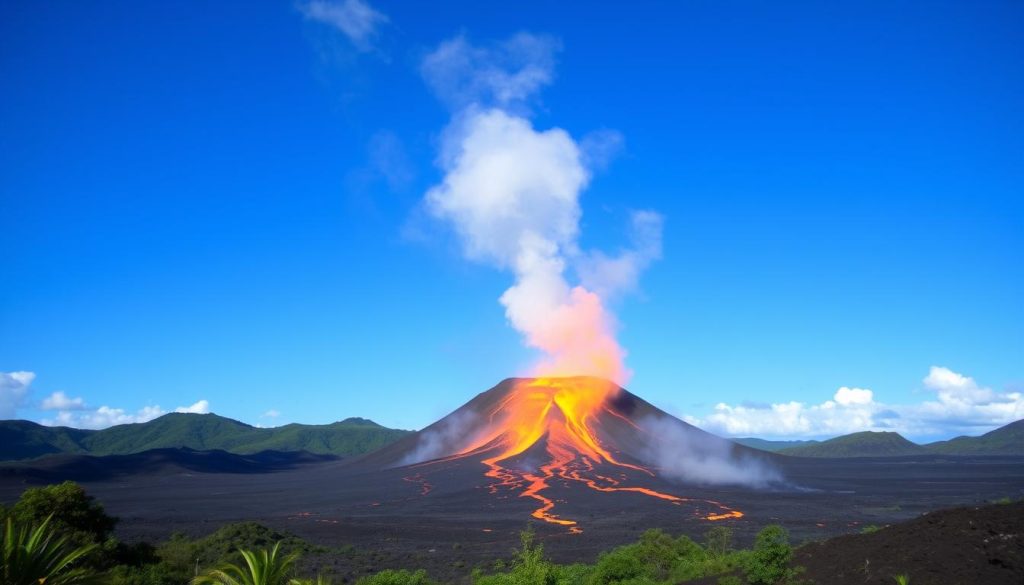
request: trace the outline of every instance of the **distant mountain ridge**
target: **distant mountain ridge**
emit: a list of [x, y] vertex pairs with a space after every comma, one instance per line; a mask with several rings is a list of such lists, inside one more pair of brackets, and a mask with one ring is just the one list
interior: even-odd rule
[[941, 441], [925, 444], [917, 444], [894, 432], [877, 432], [867, 431], [845, 435], [822, 441], [774, 441], [752, 438], [732, 439], [736, 442], [754, 448], [786, 455], [806, 457], [878, 457], [934, 454], [943, 455], [1024, 455], [1024, 418], [977, 437], [962, 436], [946, 441]]
[[876, 432], [866, 431], [842, 436], [831, 439], [814, 444], [798, 446], [782, 449], [779, 453], [787, 455], [811, 457], [822, 457], [899, 456], [924, 454], [928, 452], [926, 448], [908, 440], [898, 433], [892, 432]]
[[944, 454], [963, 455], [989, 454], [1012, 455], [1019, 455], [1024, 454], [1024, 418], [977, 437], [962, 436], [946, 441], [941, 441], [929, 444], [927, 448], [932, 452]]
[[64, 427], [49, 427], [25, 420], [0, 420], [0, 460], [20, 460], [55, 454], [110, 455], [126, 455], [155, 449], [184, 448], [195, 450], [220, 450], [237, 454], [251, 454], [266, 451], [304, 451], [316, 454], [343, 456], [360, 455], [387, 445], [411, 432], [387, 428], [367, 419], [351, 418], [325, 425], [290, 424], [273, 428], [259, 428], [231, 419], [212, 414], [170, 413], [148, 422], [119, 425], [100, 430], [89, 430]]
[[793, 447], [816, 444], [822, 442], [815, 440], [770, 440], [753, 437], [744, 437], [742, 438], [733, 438], [732, 441], [745, 446], [769, 452], [779, 452], [785, 449]]

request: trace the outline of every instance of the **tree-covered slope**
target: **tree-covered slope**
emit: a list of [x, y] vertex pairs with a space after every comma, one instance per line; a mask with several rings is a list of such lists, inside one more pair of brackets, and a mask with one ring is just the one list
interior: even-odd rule
[[310, 425], [292, 424], [274, 428], [259, 428], [212, 414], [171, 413], [145, 423], [120, 425], [96, 431], [58, 427], [48, 427], [27, 421], [0, 421], [0, 460], [18, 460], [58, 453], [102, 455], [127, 454], [162, 448], [188, 448], [198, 450], [218, 449], [239, 454], [254, 453], [267, 450], [288, 451], [308, 451], [312, 453], [346, 456], [362, 454], [384, 446], [405, 435], [408, 431], [386, 428], [366, 419], [354, 418], [325, 425]]
[[21, 420], [2, 420], [0, 424], [0, 460], [6, 460], [30, 458], [56, 453], [86, 453], [87, 449], [82, 444], [82, 440], [93, 432], [65, 427], [46, 427], [33, 422]]
[[1024, 418], [977, 437], [962, 436], [950, 440], [931, 443], [924, 446], [929, 452], [954, 455], [1024, 455]]
[[98, 431], [87, 437], [83, 443], [90, 454], [103, 455], [134, 453], [158, 448], [183, 447], [198, 450], [221, 449], [227, 451], [237, 451], [239, 447], [258, 439], [262, 436], [261, 430], [241, 422], [215, 415], [202, 415], [182, 413], [171, 413], [145, 423], [119, 425]]
[[842, 436], [831, 439], [815, 444], [792, 447], [780, 450], [780, 454], [808, 457], [870, 457], [912, 455], [924, 454], [928, 452], [925, 448], [910, 441], [895, 432], [876, 432], [866, 431]]

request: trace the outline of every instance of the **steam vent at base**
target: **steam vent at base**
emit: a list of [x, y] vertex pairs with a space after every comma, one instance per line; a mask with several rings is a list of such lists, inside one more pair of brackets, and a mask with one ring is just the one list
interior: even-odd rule
[[514, 499], [532, 501], [534, 518], [581, 533], [586, 502], [596, 496], [622, 498], [621, 506], [629, 506], [640, 497], [666, 507], [666, 513], [690, 515], [710, 522], [743, 517], [743, 512], [718, 501], [686, 497], [687, 484], [761, 484], [777, 480], [767, 459], [753, 451], [703, 431], [665, 413], [610, 381], [591, 377], [509, 378], [421, 431], [363, 459], [359, 464], [381, 468], [401, 468], [409, 472], [404, 479], [422, 485], [422, 495], [429, 497], [433, 478], [465, 474], [468, 468], [477, 470], [478, 483], [468, 487], [484, 490], [497, 504]]

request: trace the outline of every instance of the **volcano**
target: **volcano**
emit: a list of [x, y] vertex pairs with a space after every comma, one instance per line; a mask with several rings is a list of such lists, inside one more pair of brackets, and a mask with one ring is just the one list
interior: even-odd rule
[[469, 471], [476, 469], [480, 487], [496, 498], [527, 498], [533, 501], [532, 517], [577, 533], [584, 529], [573, 512], [574, 500], [590, 500], [594, 494], [624, 494], [656, 500], [667, 506], [680, 506], [703, 520], [716, 521], [743, 517], [743, 512], [717, 500], [687, 498], [686, 486], [698, 484], [765, 484], [778, 479], [771, 466], [771, 456], [736, 444], [696, 428], [668, 414], [610, 381], [591, 377], [556, 377], [548, 378], [511, 378], [480, 394], [434, 424], [356, 462], [359, 467], [408, 470], [405, 480], [419, 483], [425, 496], [437, 481], [451, 476], [474, 477]]

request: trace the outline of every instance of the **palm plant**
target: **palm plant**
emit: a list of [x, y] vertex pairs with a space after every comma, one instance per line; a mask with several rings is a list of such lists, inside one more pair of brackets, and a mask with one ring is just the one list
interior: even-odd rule
[[3, 530], [2, 555], [0, 559], [0, 581], [6, 585], [85, 585], [99, 582], [99, 577], [94, 571], [81, 567], [74, 567], [75, 563], [94, 550], [97, 545], [76, 546], [69, 544], [67, 535], [59, 535], [49, 527], [51, 516], [34, 528], [25, 525], [16, 526], [13, 519], [9, 517]]
[[203, 575], [195, 577], [192, 581], [192, 585], [289, 585], [288, 578], [291, 572], [292, 567], [299, 555], [295, 553], [284, 556], [279, 555], [281, 542], [277, 542], [269, 551], [264, 549], [258, 551], [238, 550], [245, 562], [244, 566], [228, 563]]

